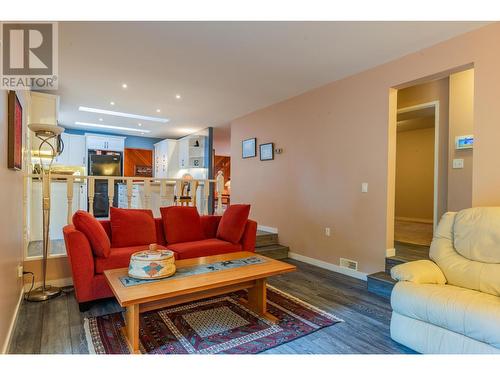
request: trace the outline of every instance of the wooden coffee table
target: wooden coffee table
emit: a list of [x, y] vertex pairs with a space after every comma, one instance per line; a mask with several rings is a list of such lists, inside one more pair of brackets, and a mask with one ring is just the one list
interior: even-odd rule
[[183, 303], [245, 289], [248, 289], [248, 300], [243, 302], [253, 311], [273, 321], [277, 320], [266, 310], [266, 278], [275, 275], [295, 271], [295, 266], [250, 252], [237, 252], [226, 254], [175, 261], [178, 269], [192, 266], [239, 259], [255, 256], [264, 259], [264, 263], [252, 264], [230, 269], [172, 279], [167, 278], [160, 281], [125, 287], [120, 280], [120, 277], [127, 276], [127, 268], [103, 271], [107, 281], [120, 305], [126, 309], [125, 317], [126, 322], [125, 333], [132, 353], [139, 353], [139, 313], [145, 312]]

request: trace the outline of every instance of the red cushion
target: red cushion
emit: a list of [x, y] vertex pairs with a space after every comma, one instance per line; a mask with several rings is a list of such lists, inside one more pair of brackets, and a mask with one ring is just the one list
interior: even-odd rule
[[234, 243], [238, 243], [243, 235], [248, 218], [250, 209], [250, 205], [238, 204], [236, 205], [231, 205], [227, 208], [222, 217], [219, 224], [217, 232], [217, 238]]
[[171, 206], [169, 207], [161, 207], [160, 210], [163, 221], [165, 237], [168, 244], [171, 244], [201, 240], [205, 238], [201, 223], [200, 217], [196, 207], [178, 206]]
[[152, 211], [148, 209], [126, 209], [110, 207], [110, 218], [112, 235], [111, 238], [111, 243], [112, 247], [121, 247], [147, 245], [157, 242], [155, 222]]
[[229, 242], [214, 238], [206, 239], [200, 241], [188, 242], [167, 245], [167, 248], [173, 251], [177, 254], [177, 259], [185, 259], [199, 257], [222, 254], [240, 251], [242, 248], [240, 244], [233, 244]]
[[[95, 274], [101, 274], [106, 270], [120, 268], [124, 268], [129, 266], [130, 260], [131, 255], [136, 252], [146, 250], [148, 249], [148, 245], [144, 245], [140, 246], [136, 246], [116, 248], [111, 248], [109, 257], [105, 258], [101, 257], [95, 257]], [[158, 249], [166, 249], [162, 246], [158, 246]]]
[[104, 257], [108, 257], [110, 253], [110, 246], [111, 248], [110, 240], [103, 227], [95, 217], [86, 211], [78, 210], [73, 216], [73, 223], [76, 229], [84, 234], [89, 241], [93, 252], [96, 256]]

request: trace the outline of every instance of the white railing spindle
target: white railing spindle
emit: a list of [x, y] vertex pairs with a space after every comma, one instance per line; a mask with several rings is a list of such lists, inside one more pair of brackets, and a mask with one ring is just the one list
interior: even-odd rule
[[133, 180], [129, 179], [126, 180], [127, 194], [127, 198], [128, 208], [132, 208], [132, 203], [133, 185]]
[[144, 181], [144, 208], [149, 209], [151, 208], [151, 179], [150, 181], [149, 179]]
[[72, 224], [73, 198], [73, 193], [74, 179], [70, 176], [67, 180], [67, 224]]
[[114, 194], [115, 194], [114, 187], [114, 179], [110, 178], [107, 182], [108, 182], [108, 186], [107, 189], [108, 193], [108, 197], [109, 207], [111, 207], [113, 206]]
[[208, 215], [208, 205], [209, 201], [210, 185], [209, 180], [204, 180], [203, 187], [203, 213], [204, 215]]
[[88, 191], [89, 211], [91, 215], [92, 213], [92, 216], [94, 212], [93, 207], [95, 191], [95, 182], [94, 184], [95, 178], [93, 177], [89, 177], [88, 180]]
[[216, 182], [217, 202], [216, 214], [218, 215], [222, 215], [223, 213], [222, 200], [222, 194], [224, 190], [224, 178], [223, 173], [224, 172], [220, 171], [217, 173]]

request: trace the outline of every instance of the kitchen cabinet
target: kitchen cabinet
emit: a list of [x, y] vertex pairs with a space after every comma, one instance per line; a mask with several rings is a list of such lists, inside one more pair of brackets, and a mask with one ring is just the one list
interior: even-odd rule
[[64, 148], [62, 153], [54, 160], [54, 165], [75, 166], [79, 166], [86, 167], [86, 156], [85, 137], [81, 135], [62, 133], [61, 138], [64, 144]]
[[122, 151], [120, 152], [124, 152], [125, 138], [127, 137], [107, 136], [103, 136], [90, 134], [86, 134], [86, 149], [97, 150]]
[[177, 144], [178, 142], [175, 140], [166, 139], [160, 142], [159, 142], [154, 145], [154, 177], [159, 178], [167, 178], [172, 177], [174, 173], [177, 169], [177, 165], [174, 161]]
[[185, 138], [182, 139], [178, 141], [179, 149], [179, 168], [182, 169], [188, 168], [189, 156], [189, 139]]

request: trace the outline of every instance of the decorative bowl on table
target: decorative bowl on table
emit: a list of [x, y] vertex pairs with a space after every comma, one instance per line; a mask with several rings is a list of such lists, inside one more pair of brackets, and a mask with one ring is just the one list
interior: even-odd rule
[[148, 250], [140, 251], [132, 254], [129, 265], [128, 274], [130, 277], [143, 280], [148, 280], [165, 278], [173, 275], [176, 271], [174, 253], [169, 250], [158, 250], [155, 244], [151, 244]]

